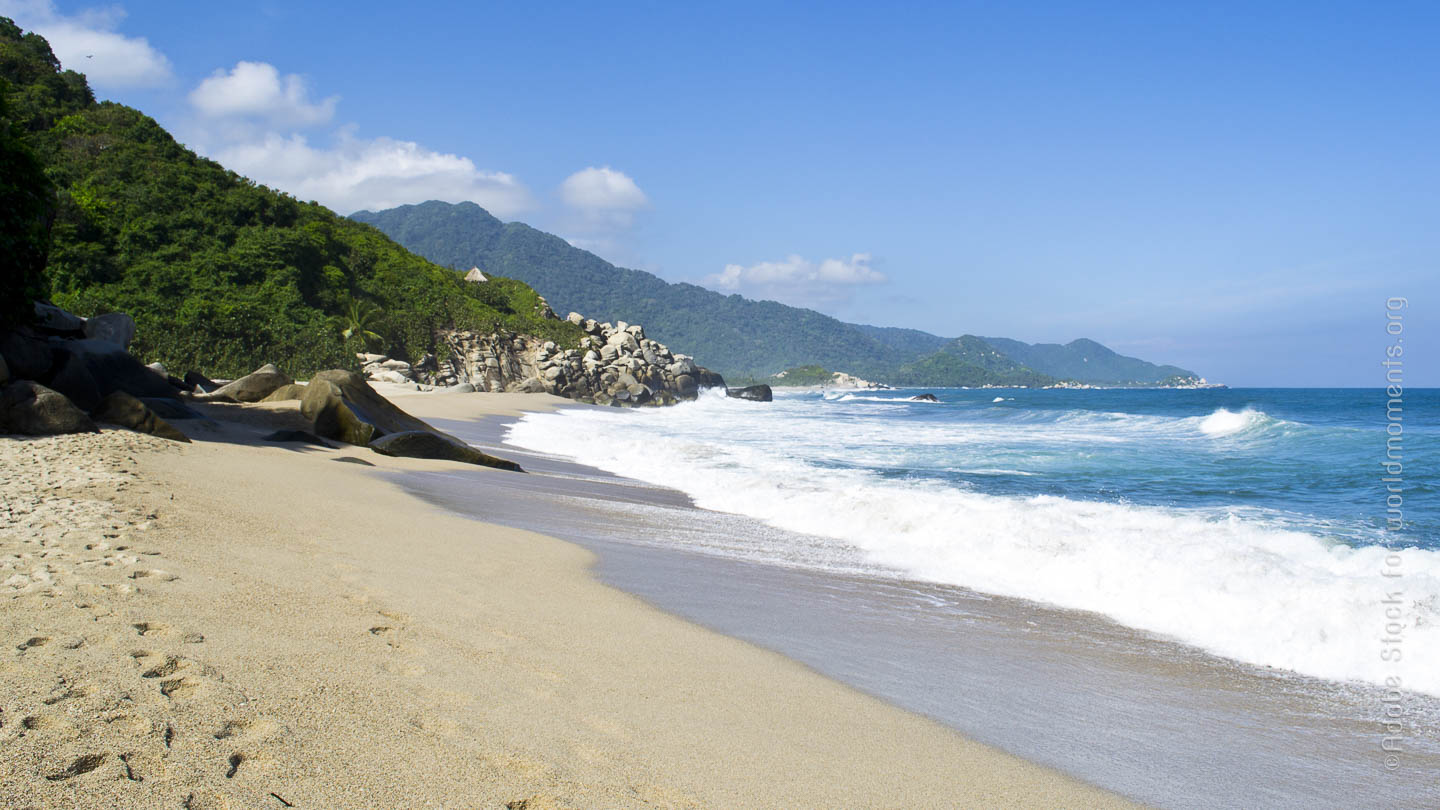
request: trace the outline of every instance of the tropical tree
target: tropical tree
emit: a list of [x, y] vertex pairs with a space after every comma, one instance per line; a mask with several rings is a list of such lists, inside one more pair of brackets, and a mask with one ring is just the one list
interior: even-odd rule
[[384, 311], [372, 302], [361, 299], [349, 298], [345, 302], [345, 313], [336, 318], [335, 322], [343, 341], [347, 342], [358, 337], [368, 349], [375, 344], [383, 345], [383, 337], [373, 329], [378, 327]]

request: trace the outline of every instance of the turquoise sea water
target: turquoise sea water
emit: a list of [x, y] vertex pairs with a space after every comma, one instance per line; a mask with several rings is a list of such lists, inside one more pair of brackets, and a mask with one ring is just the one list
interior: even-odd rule
[[[1102, 614], [1118, 622], [1240, 661], [1341, 681], [1380, 683], [1397, 676], [1413, 690], [1440, 695], [1440, 516], [1434, 460], [1440, 439], [1440, 391], [1406, 390], [1400, 420], [1387, 419], [1387, 395], [1379, 389], [1043, 390], [936, 390], [939, 402], [911, 401], [919, 390], [783, 392], [770, 404], [730, 400], [712, 391], [695, 403], [655, 410], [578, 409], [528, 416], [510, 429], [509, 442], [683, 491], [704, 508], [756, 518], [785, 532], [741, 538], [702, 551], [791, 566], [850, 571], [951, 585]], [[1388, 597], [1401, 592], [1404, 661], [1381, 657]], [[1402, 528], [1387, 528], [1391, 495], [1398, 495]]]
[[914, 391], [833, 393], [785, 397], [785, 402], [820, 400], [827, 406], [816, 417], [841, 423], [878, 419], [901, 426], [944, 426], [969, 434], [933, 443], [884, 442], [878, 449], [893, 461], [873, 466], [883, 476], [947, 481], [956, 486], [999, 495], [1048, 495], [1078, 499], [1167, 506], [1261, 510], [1278, 523], [1305, 527], [1355, 544], [1384, 543], [1440, 547], [1440, 505], [1434, 501], [1440, 474], [1434, 463], [1440, 440], [1440, 390], [1424, 389], [1404, 392], [1399, 422], [1403, 531], [1385, 532], [1387, 439], [1387, 394], [1379, 389], [1206, 389], [1202, 390], [937, 390], [941, 403], [896, 403], [915, 395]]

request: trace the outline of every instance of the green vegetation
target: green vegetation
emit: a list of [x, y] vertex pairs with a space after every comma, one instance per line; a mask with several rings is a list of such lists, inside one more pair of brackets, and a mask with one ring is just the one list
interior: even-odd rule
[[938, 352], [900, 367], [891, 377], [892, 384], [903, 386], [977, 387], [986, 385], [1024, 387], [1040, 387], [1057, 382], [1054, 378], [1039, 373], [1016, 362], [980, 338], [966, 334], [950, 343]]
[[[888, 383], [921, 386], [1044, 385], [1063, 379], [1125, 384], [1191, 376], [1189, 372], [1120, 356], [1091, 341], [1077, 341], [1064, 348], [966, 336], [955, 341], [914, 329], [849, 324], [810, 310], [718, 293], [691, 284], [667, 282], [649, 273], [617, 267], [555, 236], [519, 223], [503, 223], [473, 203], [451, 204], [433, 201], [381, 211], [353, 213], [352, 218], [376, 226], [406, 247], [438, 263], [462, 270], [477, 266], [523, 280], [543, 292], [560, 313], [574, 310], [594, 319], [644, 324], [647, 334], [723, 373], [733, 385], [767, 382], [781, 369], [817, 365]], [[1069, 350], [1074, 346], [1084, 350], [1060, 363], [1050, 363], [1055, 349]], [[1031, 350], [1023, 356], [1010, 353], [1010, 346]]]
[[1066, 344], [1029, 344], [1005, 338], [983, 338], [985, 342], [1020, 364], [1052, 377], [1093, 384], [1183, 385], [1198, 382], [1198, 374], [1172, 365], [1158, 365], [1134, 358], [1123, 356], [1093, 340], [1079, 339]]
[[50, 244], [49, 223], [54, 211], [53, 190], [39, 161], [30, 146], [26, 131], [12, 118], [12, 109], [7, 97], [8, 83], [0, 78], [0, 201], [0, 252], [8, 265], [0, 275], [0, 329], [32, 318], [29, 301], [45, 295], [44, 270]]
[[[922, 354], [901, 341], [899, 346], [877, 339], [861, 328], [811, 310], [719, 293], [691, 284], [669, 283], [647, 272], [617, 267], [559, 238], [521, 223], [503, 223], [474, 203], [451, 204], [433, 201], [381, 211], [354, 213], [351, 219], [375, 225], [407, 248], [438, 263], [465, 271], [474, 266], [522, 280], [540, 290], [562, 316], [570, 310], [601, 321], [642, 323], [648, 335], [724, 374], [727, 379], [764, 379], [785, 368], [816, 363], [873, 379]], [[922, 350], [933, 351], [947, 340], [929, 335], [934, 342]], [[914, 330], [892, 330], [899, 333], [925, 335]]]
[[833, 373], [820, 365], [809, 365], [788, 369], [772, 377], [762, 381], [772, 385], [795, 386], [809, 386], [826, 385], [833, 382]]
[[[152, 119], [122, 104], [96, 103], [82, 75], [61, 69], [44, 39], [0, 17], [0, 77], [9, 81], [14, 125], [25, 132], [54, 189], [55, 212], [44, 282], [54, 303], [83, 316], [122, 310], [137, 319], [138, 333], [133, 351], [145, 361], [160, 360], [173, 370], [201, 369], [214, 376], [236, 376], [273, 361], [292, 374], [356, 366], [355, 352], [370, 345], [400, 359], [416, 359], [434, 349], [435, 328], [517, 331], [577, 347], [581, 333], [573, 324], [541, 318], [539, 294], [521, 282], [501, 277], [482, 284], [465, 283], [457, 273], [415, 256], [373, 228], [252, 182], [182, 147]], [[10, 193], [6, 186], [5, 239], [12, 239]], [[22, 185], [27, 194], [47, 196], [33, 178]], [[12, 151], [7, 139], [4, 153], [7, 167]]]

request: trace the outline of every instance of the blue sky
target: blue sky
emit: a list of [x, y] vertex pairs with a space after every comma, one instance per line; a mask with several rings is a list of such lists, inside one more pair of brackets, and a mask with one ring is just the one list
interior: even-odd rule
[[550, 4], [145, 2], [102, 6], [58, 0], [0, 0], [0, 11], [50, 36], [64, 62], [88, 73], [100, 94], [149, 111], [184, 142], [259, 180], [345, 212], [434, 198], [473, 199], [501, 216], [556, 232], [618, 263], [732, 292], [812, 306], [848, 320], [1050, 342], [1089, 336], [1130, 355], [1184, 366], [1233, 385], [1375, 385], [1381, 378], [1385, 298], [1405, 295], [1409, 381], [1440, 385], [1440, 3], [1148, 3], [744, 4]]

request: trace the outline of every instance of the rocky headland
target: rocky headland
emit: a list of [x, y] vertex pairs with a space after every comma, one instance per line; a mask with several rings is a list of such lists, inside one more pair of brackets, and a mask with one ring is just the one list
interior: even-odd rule
[[647, 338], [643, 327], [637, 324], [598, 322], [573, 312], [566, 318], [586, 332], [577, 349], [559, 346], [555, 342], [509, 332], [482, 333], [449, 329], [436, 332], [437, 351], [411, 363], [379, 354], [358, 354], [366, 378], [376, 381], [488, 392], [547, 393], [589, 403], [620, 406], [664, 405], [695, 398], [702, 389], [725, 386], [722, 376], [697, 364], [691, 356], [675, 353], [658, 341]]

